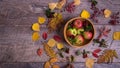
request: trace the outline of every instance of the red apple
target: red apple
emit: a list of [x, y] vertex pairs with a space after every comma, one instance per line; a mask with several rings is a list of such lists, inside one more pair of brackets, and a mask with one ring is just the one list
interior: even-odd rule
[[84, 39], [82, 35], [78, 35], [74, 38], [76, 39], [76, 44], [82, 44], [84, 41]]
[[83, 34], [85, 39], [91, 39], [93, 35], [92, 32], [86, 31], [88, 32], [84, 32]]
[[71, 28], [69, 29], [68, 29], [66, 33], [67, 33], [67, 36], [76, 36], [77, 34], [77, 30], [75, 28]]
[[78, 19], [74, 21], [74, 27], [78, 29], [82, 27], [83, 24], [81, 20]]

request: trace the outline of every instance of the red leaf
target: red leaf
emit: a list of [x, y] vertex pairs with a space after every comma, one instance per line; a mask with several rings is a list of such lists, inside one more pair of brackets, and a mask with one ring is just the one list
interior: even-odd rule
[[60, 42], [62, 41], [60, 40], [62, 40], [60, 36], [56, 35], [53, 36], [53, 37], [55, 41]]
[[47, 33], [45, 32], [43, 32], [42, 37], [45, 41], [47, 38]]
[[40, 48], [37, 50], [37, 53], [40, 57], [42, 54], [42, 49]]
[[99, 57], [97, 54], [93, 52], [92, 55], [97, 58]]
[[89, 56], [87, 54], [83, 54], [83, 58], [87, 58]]
[[94, 53], [98, 53], [102, 50], [100, 49], [96, 49], [92, 52]]

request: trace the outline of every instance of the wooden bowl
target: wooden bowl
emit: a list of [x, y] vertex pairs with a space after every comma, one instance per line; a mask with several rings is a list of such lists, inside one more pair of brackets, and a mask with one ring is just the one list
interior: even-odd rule
[[[71, 19], [65, 24], [64, 29], [64, 37], [66, 41], [70, 46], [75, 47], [79, 47], [80, 48], [87, 45], [93, 40], [95, 33], [95, 29], [93, 23], [88, 19], [83, 18], [79, 17], [74, 18]], [[84, 20], [84, 21], [88, 21], [92, 26], [93, 32], [92, 31], [93, 35], [92, 38], [86, 43], [81, 44], [80, 46], [78, 45], [73, 45], [68, 39], [66, 33], [69, 23], [70, 23], [75, 20], [77, 19]]]

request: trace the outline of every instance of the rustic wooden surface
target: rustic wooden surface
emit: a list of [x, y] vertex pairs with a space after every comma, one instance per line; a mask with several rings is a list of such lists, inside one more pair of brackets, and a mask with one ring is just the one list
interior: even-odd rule
[[[42, 37], [39, 41], [35, 42], [32, 42], [31, 37], [33, 31], [31, 29], [31, 25], [37, 21], [38, 16], [45, 16], [44, 11], [46, 9], [49, 2], [54, 2], [58, 0], [0, 0], [0, 68], [41, 68], [43, 67], [43, 63], [49, 59], [47, 55], [46, 57], [46, 54], [44, 54], [40, 57], [36, 54], [36, 50], [40, 47], [42, 48], [41, 41], [43, 41]], [[112, 36], [113, 32], [118, 31], [120, 31], [120, 26], [119, 24], [115, 26], [109, 25], [108, 26], [109, 17], [108, 19], [104, 19], [106, 18], [100, 16], [99, 19], [99, 23], [95, 23], [94, 21], [94, 25], [96, 29], [98, 28], [106, 25], [107, 26], [112, 29], [111, 33], [110, 33], [108, 38], [104, 37], [108, 40], [109, 47], [108, 45], [108, 48], [116, 50], [119, 56], [120, 56], [120, 41], [113, 41], [112, 43]], [[112, 10], [113, 14], [114, 13], [118, 11], [120, 12], [120, 0], [96, 0], [98, 1], [98, 5], [97, 6], [102, 9], [105, 8]], [[74, 13], [72, 13], [62, 12], [63, 15], [65, 20], [68, 20], [74, 17], [80, 16], [79, 15], [82, 10], [82, 9], [86, 9], [91, 12], [92, 12], [90, 9], [90, 2], [89, 4], [88, 0], [81, 0], [82, 3], [76, 9]], [[104, 68], [119, 68], [120, 66], [120, 58], [119, 59], [115, 59], [113, 64], [95, 64], [95, 68], [99, 68], [103, 67]], [[85, 60], [79, 57], [76, 57], [76, 62], [74, 63], [76, 67], [74, 68], [84, 68], [84, 64], [80, 62], [84, 62]], [[97, 46], [92, 47], [92, 43], [87, 46], [80, 49], [82, 50], [83, 49], [88, 49], [86, 50], [92, 51], [97, 48], [99, 47]], [[45, 31], [47, 31], [47, 29], [44, 24], [43, 26], [42, 24], [40, 34]], [[70, 53], [73, 54], [72, 52], [73, 52], [76, 50], [78, 50], [78, 48], [73, 48], [68, 46], [69, 47], [71, 51]], [[54, 32], [50, 34], [48, 38], [50, 38], [55, 34], [57, 34]], [[65, 63], [57, 63], [60, 64], [62, 68]], [[98, 36], [98, 31], [96, 30], [96, 34], [95, 37]], [[67, 45], [66, 42], [64, 42], [66, 45], [67, 47]], [[67, 0], [70, 1], [72, 0]], [[103, 49], [105, 49], [104, 47]], [[47, 24], [47, 21], [46, 22]], [[82, 66], [79, 66], [80, 65]]]

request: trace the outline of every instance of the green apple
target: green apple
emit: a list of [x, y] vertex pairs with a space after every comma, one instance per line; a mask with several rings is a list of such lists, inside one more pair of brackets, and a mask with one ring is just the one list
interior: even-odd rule
[[77, 30], [77, 34], [82, 34], [80, 33], [85, 31], [83, 30], [85, 29], [81, 28]]
[[71, 28], [69, 29], [68, 29], [66, 33], [67, 33], [67, 36], [76, 36], [77, 34], [77, 30], [75, 28]]

